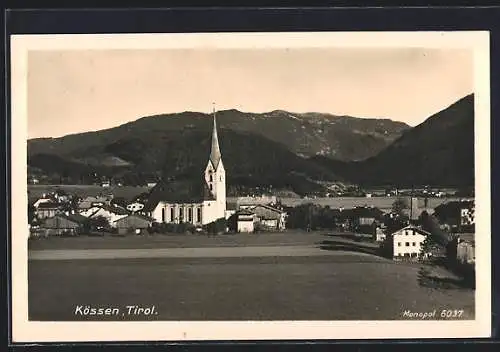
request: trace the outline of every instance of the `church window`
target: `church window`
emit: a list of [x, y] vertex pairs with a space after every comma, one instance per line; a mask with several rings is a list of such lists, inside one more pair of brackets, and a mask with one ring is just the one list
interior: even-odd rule
[[220, 181], [222, 181], [222, 176], [220, 176]]
[[211, 183], [209, 186], [210, 191], [214, 190], [213, 189], [213, 185]]
[[191, 223], [193, 221], [192, 216], [193, 218], [192, 208], [188, 208], [188, 222]]
[[202, 210], [201, 208], [197, 208], [197, 221], [200, 222], [202, 221]]
[[171, 214], [170, 221], [173, 222], [174, 222], [175, 216], [175, 210], [172, 206], [171, 211], [171, 212], [170, 216]]
[[162, 222], [165, 222], [165, 208], [162, 208]]
[[212, 182], [213, 180], [213, 176], [210, 172], [209, 179], [209, 181]]

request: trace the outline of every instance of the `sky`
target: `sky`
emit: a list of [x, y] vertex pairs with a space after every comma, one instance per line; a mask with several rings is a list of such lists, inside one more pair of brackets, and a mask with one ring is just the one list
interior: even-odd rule
[[215, 102], [217, 110], [235, 109], [257, 113], [281, 110], [299, 113], [306, 112], [318, 112], [369, 118], [387, 118], [414, 126], [473, 91], [473, 51], [465, 49], [387, 48], [369, 48], [217, 49], [192, 49], [88, 50], [56, 51], [30, 51], [28, 58], [28, 138], [57, 137], [69, 134], [110, 128], [150, 115], [188, 111], [210, 112]]

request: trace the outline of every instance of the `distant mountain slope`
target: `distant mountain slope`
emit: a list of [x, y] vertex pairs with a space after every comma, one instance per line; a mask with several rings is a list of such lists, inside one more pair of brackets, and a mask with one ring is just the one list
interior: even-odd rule
[[393, 143], [377, 155], [360, 162], [352, 162], [348, 163], [321, 157], [316, 157], [312, 159], [318, 164], [328, 168], [333, 172], [354, 182], [366, 185], [395, 185], [406, 186], [419, 185], [454, 186], [458, 187], [474, 185], [474, 95], [469, 95], [430, 117], [426, 121], [412, 129], [407, 131]]
[[[318, 155], [324, 155], [340, 160], [348, 161], [365, 159], [376, 154], [400, 136], [409, 126], [403, 123], [384, 119], [366, 119], [317, 113], [297, 114], [279, 110], [261, 114], [246, 113], [235, 110], [225, 110], [217, 113], [218, 124], [222, 128], [244, 133], [248, 132], [256, 134], [283, 145], [295, 154], [307, 157]], [[54, 154], [63, 156], [76, 153], [81, 155], [82, 149], [93, 148], [99, 148], [126, 138], [131, 138], [148, 133], [147, 139], [156, 138], [161, 132], [170, 131], [179, 131], [191, 128], [198, 129], [205, 129], [211, 122], [210, 115], [193, 112], [181, 113], [146, 117], [114, 128], [100, 131], [70, 135], [59, 138], [41, 138], [28, 141], [28, 152], [30, 156], [37, 154]], [[99, 163], [99, 159], [92, 162]]]
[[[83, 182], [82, 177], [88, 182], [93, 173], [122, 180], [127, 183], [132, 182], [134, 178], [161, 175], [165, 178], [191, 179], [199, 178], [207, 163], [210, 148], [211, 126], [208, 122], [204, 129], [190, 128], [181, 130], [159, 131], [152, 132], [148, 131], [137, 132], [133, 137], [124, 137], [114, 142], [98, 147], [81, 147], [64, 156], [52, 154], [34, 154], [29, 157], [30, 166], [44, 171], [50, 174], [56, 174]], [[263, 187], [271, 185], [276, 188], [290, 189], [300, 194], [321, 191], [324, 187], [310, 180], [335, 181], [339, 178], [329, 170], [295, 154], [282, 145], [255, 134], [239, 132], [227, 129], [219, 129], [220, 145], [229, 185], [234, 188], [243, 187]], [[126, 161], [127, 165], [116, 165], [92, 164], [81, 160], [109, 160], [111, 154], [115, 160]]]

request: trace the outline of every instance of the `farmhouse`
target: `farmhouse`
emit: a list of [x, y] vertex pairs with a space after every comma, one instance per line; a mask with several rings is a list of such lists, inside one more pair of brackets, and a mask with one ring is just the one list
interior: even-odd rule
[[462, 233], [449, 243], [448, 252], [448, 258], [457, 261], [462, 264], [471, 264], [475, 263], [475, 237], [474, 233]]
[[41, 229], [45, 229], [47, 235], [76, 235], [86, 231], [87, 229], [88, 219], [78, 214], [72, 214], [68, 215], [62, 214], [56, 214], [55, 216], [46, 219], [41, 225]]
[[140, 214], [131, 214], [114, 221], [113, 227], [117, 228], [119, 234], [134, 233], [139, 234], [153, 225], [154, 219], [145, 216]]
[[252, 211], [255, 215], [255, 221], [259, 224], [260, 228], [271, 230], [285, 230], [286, 214], [285, 212], [281, 210], [268, 205], [260, 204], [247, 209]]
[[127, 216], [130, 213], [125, 209], [118, 206], [104, 205], [99, 207], [94, 207], [88, 210], [81, 213], [80, 214], [91, 219], [99, 217], [104, 217], [113, 228], [117, 220]]
[[451, 202], [443, 203], [435, 208], [434, 215], [444, 227], [446, 227], [455, 232], [473, 232], [475, 225], [475, 206], [474, 201], [449, 201]]
[[53, 203], [54, 201], [54, 200], [45, 196], [44, 197], [37, 199], [33, 204], [33, 206], [35, 209], [39, 207], [40, 204], [45, 203]]
[[57, 214], [61, 212], [62, 212], [63, 204], [59, 203], [49, 202], [44, 202], [39, 204], [35, 212], [35, 214], [39, 219], [43, 219], [53, 217]]
[[420, 257], [421, 253], [422, 245], [425, 240], [430, 233], [427, 232], [416, 226], [409, 225], [391, 234], [393, 247], [393, 257], [396, 259], [400, 259], [405, 257], [410, 258], [416, 258]]
[[143, 212], [154, 219], [159, 223], [189, 223], [197, 226], [204, 225], [226, 218], [226, 191], [225, 170], [223, 164], [219, 145], [216, 122], [214, 110], [213, 126], [210, 155], [204, 171], [200, 174], [200, 179], [193, 182], [189, 181], [171, 181], [161, 180], [151, 191], [147, 202], [144, 207]]
[[234, 217], [236, 222], [236, 232], [241, 233], [249, 233], [254, 232], [255, 215], [256, 214], [251, 211], [247, 209], [242, 209], [238, 211], [237, 211]]
[[105, 205], [109, 205], [112, 199], [112, 197], [105, 197], [99, 196], [97, 197], [89, 196], [85, 198], [78, 204], [78, 209], [81, 211], [91, 209], [89, 208], [96, 207]]

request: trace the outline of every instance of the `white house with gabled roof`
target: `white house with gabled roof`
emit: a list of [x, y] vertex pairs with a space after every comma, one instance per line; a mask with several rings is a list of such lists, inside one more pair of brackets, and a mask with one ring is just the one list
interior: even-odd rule
[[405, 227], [398, 230], [391, 234], [393, 245], [393, 256], [395, 259], [408, 258], [416, 258], [420, 257], [423, 243], [427, 237], [431, 234], [417, 226], [410, 225]]

